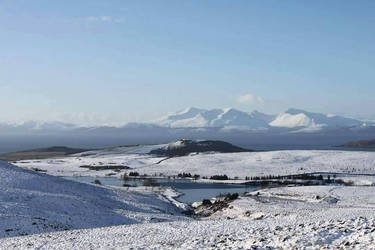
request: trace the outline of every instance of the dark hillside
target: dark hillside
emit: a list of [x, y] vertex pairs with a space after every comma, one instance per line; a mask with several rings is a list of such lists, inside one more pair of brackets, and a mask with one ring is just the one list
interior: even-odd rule
[[0, 154], [0, 159], [6, 161], [16, 161], [34, 159], [42, 159], [54, 157], [60, 157], [69, 155], [84, 152], [89, 150], [85, 149], [82, 149], [72, 148], [60, 146], [53, 146], [55, 147], [51, 147], [31, 150], [8, 153], [1, 155]]
[[235, 146], [229, 143], [222, 141], [213, 141], [209, 140], [205, 141], [181, 140], [170, 144], [166, 147], [161, 148], [151, 151], [150, 154], [154, 154], [156, 155], [172, 157], [177, 156], [183, 156], [187, 155], [191, 153], [216, 152], [224, 153], [245, 152], [252, 152], [249, 150]]
[[364, 140], [348, 142], [342, 145], [341, 146], [341, 147], [362, 148], [375, 148], [375, 139], [371, 140]]

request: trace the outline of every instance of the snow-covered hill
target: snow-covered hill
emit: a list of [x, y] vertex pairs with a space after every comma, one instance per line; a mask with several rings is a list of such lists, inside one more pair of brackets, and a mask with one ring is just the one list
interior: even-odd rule
[[[111, 227], [42, 234], [0, 240], [1, 247], [7, 249], [143, 249], [374, 249], [375, 240], [374, 235], [375, 227], [373, 187], [360, 188], [344, 187], [299, 187], [277, 188], [263, 191], [257, 196], [242, 197], [234, 202], [227, 208], [215, 215], [215, 219], [161, 223], [153, 223]], [[323, 197], [317, 200], [316, 196]]]
[[183, 218], [179, 216], [179, 210], [165, 199], [156, 194], [133, 192], [112, 188], [79, 183], [48, 175], [25, 170], [10, 164], [0, 161], [0, 238], [5, 237], [72, 229], [79, 229], [108, 226], [140, 223], [154, 221], [168, 221]]
[[222, 141], [211, 141], [207, 140], [203, 141], [183, 140], [178, 140], [180, 141], [170, 143], [166, 146], [151, 151], [150, 154], [161, 156], [175, 157], [178, 156], [184, 156], [194, 153], [192, 154], [211, 152], [231, 153], [238, 152], [247, 152], [252, 151], [242, 148], [238, 147], [226, 142]]

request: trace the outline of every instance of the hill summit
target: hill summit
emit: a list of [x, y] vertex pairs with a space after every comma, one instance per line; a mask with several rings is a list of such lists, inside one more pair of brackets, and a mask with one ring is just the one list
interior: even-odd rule
[[197, 141], [191, 140], [184, 139], [171, 143], [164, 147], [150, 151], [150, 154], [155, 154], [155, 155], [172, 157], [177, 156], [183, 156], [188, 155], [192, 153], [215, 152], [225, 153], [244, 152], [249, 152], [252, 150], [249, 150], [235, 146], [229, 143], [222, 141], [213, 141], [209, 140], [203, 141]]

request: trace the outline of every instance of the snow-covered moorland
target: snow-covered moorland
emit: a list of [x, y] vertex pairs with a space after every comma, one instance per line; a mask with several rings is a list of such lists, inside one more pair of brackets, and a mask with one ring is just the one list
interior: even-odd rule
[[165, 198], [158, 194], [148, 192], [132, 192], [114, 188], [83, 184], [48, 175], [25, 170], [4, 162], [0, 162], [0, 237], [6, 237], [64, 230], [89, 228], [118, 225], [141, 223], [156, 221], [173, 221], [187, 218], [181, 215], [181, 211]]
[[[362, 174], [375, 174], [375, 153], [371, 152], [345, 151], [306, 150], [284, 151], [256, 152], [230, 153], [226, 154], [220, 153], [197, 154], [188, 156], [168, 158], [147, 154], [150, 151], [161, 147], [165, 147], [166, 145], [149, 146], [123, 147], [86, 152], [74, 155], [69, 157], [39, 160], [20, 161], [14, 163], [18, 166], [31, 169], [36, 168], [47, 171], [48, 174], [60, 176], [103, 176], [110, 175], [119, 177], [125, 172], [136, 171], [142, 174], [155, 175], [153, 174], [175, 175], [184, 172], [208, 177], [217, 174], [225, 174], [232, 178], [237, 177], [245, 180], [245, 176], [282, 175], [318, 172], [332, 172]], [[118, 172], [111, 170], [93, 171], [81, 166], [109, 166], [111, 165], [117, 165], [130, 167], [131, 169]], [[371, 184], [372, 179], [370, 178], [367, 183]]]
[[[198, 249], [255, 248], [330, 248], [375, 249], [375, 201], [374, 194], [375, 152], [323, 151], [289, 151], [193, 154], [188, 156], [167, 158], [148, 154], [151, 150], [167, 145], [123, 147], [79, 153], [68, 157], [40, 160], [27, 160], [14, 163], [22, 168], [45, 170], [48, 174], [60, 176], [111, 176], [119, 177], [131, 171], [151, 175], [155, 174], [174, 175], [184, 172], [206, 176], [217, 174], [225, 174], [231, 177], [237, 177], [268, 175], [285, 175], [302, 173], [323, 172], [353, 173], [359, 175], [344, 177], [353, 180], [354, 186], [328, 186], [282, 187], [269, 188], [246, 194], [210, 216], [196, 220], [182, 216], [181, 211], [172, 204], [173, 200], [167, 198], [173, 190], [167, 189], [162, 195], [151, 190], [127, 191], [123, 188], [105, 187], [70, 182], [56, 177], [24, 170], [5, 163], [1, 164], [1, 189], [5, 191], [0, 195], [2, 237], [34, 233], [44, 234], [0, 239], [0, 247], [5, 248], [83, 249], [92, 248]], [[112, 166], [130, 167], [119, 171], [112, 169], [96, 171], [83, 166]], [[53, 232], [66, 229], [80, 229], [75, 231]], [[54, 229], [53, 225], [63, 225]], [[370, 174], [365, 177], [359, 174]], [[100, 228], [98, 226], [113, 226]]]

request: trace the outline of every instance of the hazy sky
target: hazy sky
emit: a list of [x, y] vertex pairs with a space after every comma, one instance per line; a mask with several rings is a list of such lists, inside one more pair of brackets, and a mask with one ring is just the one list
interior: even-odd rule
[[345, 114], [356, 117], [375, 118], [375, 0], [316, 0], [312, 1], [290, 0], [187, 0], [183, 1], [169, 0], [65, 0], [61, 1], [41, 0], [0, 0], [0, 121], [57, 120], [87, 124], [115, 124], [131, 121], [151, 120], [162, 114], [192, 106], [207, 108], [233, 107], [248, 111], [255, 109], [270, 113], [277, 113], [292, 107], [319, 112]]

